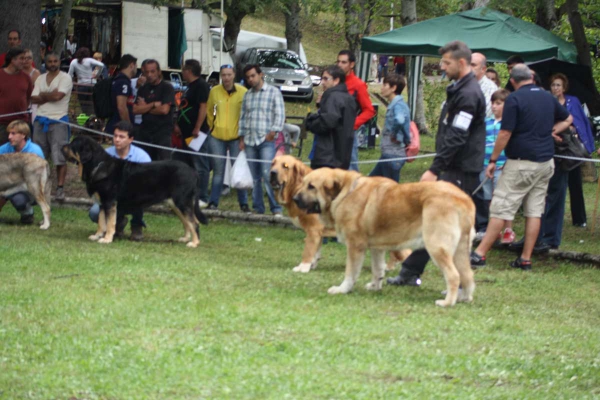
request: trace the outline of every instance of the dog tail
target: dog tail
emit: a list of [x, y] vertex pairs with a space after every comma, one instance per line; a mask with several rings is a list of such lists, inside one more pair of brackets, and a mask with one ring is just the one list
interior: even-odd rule
[[194, 212], [196, 217], [200, 223], [204, 225], [208, 225], [208, 219], [205, 214], [203, 214], [199, 206], [198, 199], [194, 200]]

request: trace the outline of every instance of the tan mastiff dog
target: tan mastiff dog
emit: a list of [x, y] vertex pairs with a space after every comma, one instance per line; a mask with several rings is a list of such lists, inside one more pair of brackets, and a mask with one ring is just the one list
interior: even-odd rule
[[[399, 184], [387, 178], [365, 177], [356, 172], [324, 168], [309, 173], [303, 180], [303, 184], [293, 199], [300, 208], [319, 215], [326, 226], [334, 226], [338, 239], [347, 245], [347, 258], [345, 278], [340, 286], [333, 286], [327, 291], [331, 294], [346, 293], [351, 291], [360, 273], [367, 249], [371, 250], [372, 264], [372, 281], [365, 286], [369, 290], [381, 290], [385, 270], [384, 254], [386, 250], [416, 249], [425, 248], [434, 262], [443, 272], [447, 285], [446, 299], [435, 301], [438, 306], [452, 306], [458, 301], [471, 302], [475, 285], [469, 257], [474, 234], [475, 207], [470, 197], [454, 185], [446, 182], [431, 182]], [[463, 285], [459, 298], [459, 285]]]
[[[302, 183], [303, 178], [313, 170], [293, 156], [283, 155], [275, 158], [271, 164], [270, 182], [279, 203], [285, 206], [294, 225], [304, 230], [306, 234], [305, 243], [300, 264], [293, 268], [293, 271], [306, 273], [316, 268], [320, 255], [321, 246], [323, 237], [335, 237], [336, 233], [333, 226], [325, 227], [318, 215], [299, 208], [293, 200], [293, 196], [297, 193]], [[390, 253], [390, 259], [387, 266], [388, 271], [393, 269], [396, 263], [404, 260], [411, 253], [410, 249]]]

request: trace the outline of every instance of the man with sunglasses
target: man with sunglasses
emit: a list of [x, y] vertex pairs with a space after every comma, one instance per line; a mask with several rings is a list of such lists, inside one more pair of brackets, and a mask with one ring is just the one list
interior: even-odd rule
[[[239, 124], [242, 102], [247, 90], [244, 86], [234, 83], [235, 73], [233, 65], [227, 64], [220, 67], [220, 75], [222, 84], [214, 86], [211, 90], [208, 99], [207, 108], [208, 112], [207, 119], [211, 134], [207, 140], [210, 153], [219, 156], [225, 157], [228, 151], [231, 158], [237, 157], [239, 153]], [[213, 158], [213, 177], [208, 209], [218, 209], [219, 201], [223, 187], [225, 168], [225, 158]], [[246, 190], [237, 190], [238, 202], [242, 212], [250, 213], [248, 202], [248, 195]]]

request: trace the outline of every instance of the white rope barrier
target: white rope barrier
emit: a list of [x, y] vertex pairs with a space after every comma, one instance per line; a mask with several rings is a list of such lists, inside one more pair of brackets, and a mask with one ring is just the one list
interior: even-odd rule
[[[181, 153], [218, 159], [226, 159], [235, 160], [235, 157], [216, 155], [212, 154], [174, 148], [138, 141], [134, 139], [133, 143], [144, 146]], [[381, 162], [386, 162], [405, 161], [418, 159], [435, 157], [438, 153], [431, 153], [407, 157], [402, 157], [372, 160], [364, 160], [355, 162], [358, 164], [375, 164]], [[69, 122], [54, 119], [50, 119], [52, 122], [64, 124], [72, 128], [91, 133], [97, 135], [112, 138], [113, 135], [100, 131], [85, 127]], [[600, 159], [584, 158], [573, 157], [567, 156], [555, 155], [554, 158], [559, 158], [587, 162], [600, 163]], [[27, 111], [5, 114], [0, 114], [0, 118], [31, 113], [28, 109]], [[255, 159], [246, 159], [250, 162], [270, 163], [272, 161]], [[486, 147], [494, 146], [494, 144], [488, 144]]]

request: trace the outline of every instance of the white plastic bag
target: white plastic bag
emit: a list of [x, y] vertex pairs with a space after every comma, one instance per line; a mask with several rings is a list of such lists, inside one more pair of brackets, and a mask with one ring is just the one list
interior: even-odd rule
[[253, 189], [253, 180], [251, 172], [248, 164], [246, 155], [245, 151], [241, 151], [235, 161], [232, 167], [231, 174], [231, 187], [237, 189]]
[[232, 166], [229, 152], [227, 150], [227, 157], [225, 161], [225, 167], [223, 185], [231, 187], [231, 174], [232, 176], [231, 170]]

